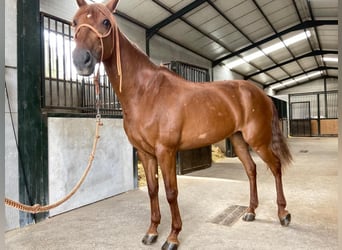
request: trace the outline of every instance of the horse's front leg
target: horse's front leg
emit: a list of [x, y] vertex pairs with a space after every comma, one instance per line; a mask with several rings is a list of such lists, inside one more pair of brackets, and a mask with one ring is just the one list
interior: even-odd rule
[[158, 176], [158, 168], [157, 161], [155, 157], [143, 152], [138, 151], [138, 155], [143, 165], [146, 177], [148, 188], [149, 195], [150, 199], [151, 215], [151, 222], [150, 226], [142, 240], [143, 244], [150, 245], [155, 243], [158, 237], [158, 233], [157, 228], [160, 223], [161, 216], [160, 213], [158, 194], [159, 189]]
[[177, 200], [178, 194], [177, 182], [176, 171], [176, 152], [174, 149], [170, 149], [163, 147], [159, 147], [157, 150], [157, 155], [158, 161], [162, 171], [165, 188], [167, 198], [170, 208], [172, 219], [171, 231], [166, 241], [162, 247], [163, 250], [166, 249], [171, 250], [177, 249], [179, 244], [178, 237], [179, 232], [180, 232], [182, 227], [182, 223]]

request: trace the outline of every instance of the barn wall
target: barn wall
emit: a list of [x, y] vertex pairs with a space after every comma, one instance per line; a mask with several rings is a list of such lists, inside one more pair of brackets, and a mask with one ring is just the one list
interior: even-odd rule
[[[17, 200], [19, 199], [19, 185], [18, 181], [19, 177], [18, 172], [18, 156], [15, 139], [14, 132], [15, 131], [17, 135], [18, 128], [17, 119], [18, 115], [17, 110], [17, 43], [13, 41], [17, 41], [17, 23], [15, 18], [17, 15], [17, 10], [16, 5], [10, 0], [6, 0], [5, 3], [5, 59], [5, 79], [9, 97], [9, 101], [12, 113], [10, 113], [7, 96], [5, 99], [5, 196]], [[5, 230], [15, 228], [19, 226], [19, 212], [11, 208], [7, 207], [5, 209]], [[14, 124], [12, 128], [11, 117], [12, 116]]]
[[[316, 92], [320, 92], [324, 91], [324, 79], [320, 79], [304, 84], [300, 85], [280, 91], [277, 92], [272, 94], [272, 96], [285, 101], [288, 102], [289, 97], [289, 94], [301, 93]], [[338, 89], [338, 79], [328, 78], [327, 81], [327, 91], [339, 90]]]
[[53, 0], [40, 0], [40, 11], [59, 17], [66, 20], [70, 20], [71, 21], [77, 9], [77, 5], [76, 0], [61, 0], [57, 1]]
[[[284, 95], [298, 93], [317, 92], [324, 91], [324, 79], [319, 79], [308, 83], [296, 86], [285, 90], [279, 91], [275, 94], [278, 95]], [[338, 89], [338, 80], [333, 78], [328, 78], [327, 81], [327, 91], [336, 90]]]
[[240, 75], [231, 71], [226, 67], [221, 65], [218, 65], [213, 68], [213, 72], [214, 80], [216, 81], [225, 80], [242, 79], [244, 78]]
[[[244, 78], [243, 76], [230, 70], [228, 67], [222, 65], [218, 65], [213, 68], [213, 79], [214, 81], [229, 80], [243, 80]], [[250, 80], [250, 82], [260, 88], [264, 88], [259, 84]]]
[[[5, 55], [5, 28], [4, 19], [2, 19], [0, 23], [0, 82], [4, 82], [5, 76], [5, 59], [4, 61]], [[0, 200], [4, 200], [5, 184], [5, 168], [4, 170], [5, 160], [4, 162], [5, 153], [4, 144], [2, 143], [0, 146]], [[0, 104], [1, 102], [0, 109], [0, 141], [3, 142], [5, 137], [5, 111], [3, 103], [6, 101], [3, 94], [0, 97]], [[0, 206], [0, 249], [5, 249], [4, 244], [5, 212], [4, 204], [2, 203]], [[0, 1], [0, 16], [4, 18], [5, 12], [4, 1]], [[4, 92], [4, 86], [0, 84], [0, 93], [5, 93]]]
[[151, 59], [155, 64], [159, 65], [167, 62], [174, 61], [179, 61], [201, 67], [209, 69], [211, 68], [211, 63], [210, 61], [191, 52], [159, 36], [154, 36], [150, 41], [150, 55]]
[[[126, 191], [134, 189], [133, 168], [133, 149], [128, 140], [124, 132], [122, 119], [102, 119], [103, 124], [100, 128], [100, 137], [92, 168], [80, 189], [69, 201], [57, 208], [51, 211], [49, 215], [54, 215], [107, 198]], [[95, 130], [95, 118], [53, 118], [48, 118], [49, 164], [49, 202], [53, 203], [67, 195], [78, 181], [86, 168], [92, 147]]]

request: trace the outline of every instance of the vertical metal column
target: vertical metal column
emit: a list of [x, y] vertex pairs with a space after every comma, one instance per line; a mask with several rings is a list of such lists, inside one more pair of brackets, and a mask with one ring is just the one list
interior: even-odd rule
[[[318, 94], [316, 95], [317, 101], [317, 120], [318, 132], [318, 136], [321, 136], [321, 118], [320, 105], [321, 107], [320, 100], [320, 95]], [[326, 98], [326, 91], [324, 94]]]
[[[48, 203], [48, 177], [47, 154], [47, 127], [46, 120], [42, 114], [40, 106], [41, 100], [42, 68], [41, 47], [42, 49], [41, 39], [40, 16], [40, 0], [33, 0], [31, 1], [17, 1], [17, 14], [18, 50], [18, 131], [19, 155], [19, 200], [24, 203], [29, 204], [39, 203], [44, 204]], [[20, 225], [22, 226], [47, 217], [46, 213], [33, 216], [29, 214], [21, 212], [20, 217]]]
[[324, 115], [326, 119], [328, 116], [328, 108], [327, 93], [327, 77], [324, 77], [324, 93], [325, 109], [325, 113]]

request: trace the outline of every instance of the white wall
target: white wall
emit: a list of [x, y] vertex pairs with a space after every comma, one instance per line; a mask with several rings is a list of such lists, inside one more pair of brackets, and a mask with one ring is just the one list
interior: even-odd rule
[[[133, 168], [133, 149], [128, 140], [124, 132], [122, 119], [102, 119], [103, 124], [100, 128], [99, 132], [100, 136], [95, 154], [93, 165], [85, 181], [77, 193], [68, 201], [57, 208], [50, 211], [51, 216], [79, 207], [134, 189]], [[94, 118], [50, 118], [48, 120], [49, 176], [49, 202], [53, 203], [65, 197], [79, 180], [87, 166], [93, 143], [96, 123]]]
[[76, 1], [77, 0], [57, 0], [59, 1], [53, 0], [40, 0], [40, 11], [43, 12], [56, 16], [57, 16], [63, 19], [71, 21], [76, 12], [76, 11], [78, 7]]
[[179, 61], [209, 69], [211, 66], [211, 62], [208, 60], [191, 52], [157, 35], [150, 40], [150, 55], [151, 59], [154, 63], [158, 65], [172, 61]]
[[[18, 157], [13, 128], [11, 122], [11, 114], [14, 122], [14, 128], [16, 132], [18, 127], [17, 122], [17, 47], [17, 28], [16, 30], [17, 25], [16, 20], [17, 12], [16, 5], [13, 0], [5, 0], [5, 24], [6, 22], [5, 31], [5, 78], [12, 114], [10, 111], [7, 97], [5, 100], [5, 196], [13, 199], [18, 200], [19, 196], [18, 189], [19, 186], [18, 181]], [[6, 230], [20, 226], [19, 225], [19, 211], [6, 207], [5, 211], [6, 219], [5, 217], [6, 223], [5, 228]]]
[[[274, 94], [274, 93], [271, 95], [277, 98], [288, 102], [289, 97], [289, 94], [305, 93], [314, 92], [320, 92], [324, 91], [324, 81], [323, 79], [319, 79], [308, 83], [296, 86], [283, 90], [279, 91]], [[327, 91], [331, 91], [338, 90], [338, 79], [328, 78], [327, 81]]]
[[[4, 142], [5, 116], [4, 104], [5, 100], [4, 95], [4, 86], [0, 84], [0, 93], [2, 93], [0, 96], [0, 142], [1, 142], [0, 149], [0, 200], [2, 201], [4, 200], [5, 186], [4, 181], [5, 183], [5, 166], [4, 168], [5, 163], [4, 159], [5, 153], [4, 146], [5, 146]], [[5, 11], [5, 5], [3, 0], [0, 0], [0, 16], [2, 17], [0, 21], [0, 82], [3, 82], [5, 78], [5, 74], [4, 70], [5, 62], [4, 58], [5, 50]], [[5, 224], [4, 220], [5, 216], [4, 204], [1, 202], [0, 209], [0, 249], [4, 249], [4, 236]]]
[[[324, 79], [319, 79], [308, 83], [292, 87], [285, 90], [278, 91], [276, 94], [277, 95], [281, 95], [297, 93], [317, 92], [324, 91]], [[333, 90], [337, 90], [338, 88], [338, 81], [337, 79], [329, 78], [327, 80], [327, 89], [328, 91]]]
[[215, 82], [216, 81], [226, 80], [230, 80], [237, 79], [242, 80], [243, 78], [242, 76], [229, 70], [230, 69], [222, 65], [217, 65], [217, 66], [213, 68], [213, 73]]

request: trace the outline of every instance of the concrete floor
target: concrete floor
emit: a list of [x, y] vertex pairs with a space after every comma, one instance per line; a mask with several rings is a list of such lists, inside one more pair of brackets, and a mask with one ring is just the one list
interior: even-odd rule
[[[292, 138], [288, 140], [296, 162], [284, 172], [284, 187], [289, 210], [292, 214], [292, 224], [285, 229], [278, 223], [275, 196], [274, 180], [270, 171], [266, 169], [258, 157], [254, 158], [258, 166], [258, 182], [260, 206], [257, 210], [257, 216], [255, 222], [245, 222], [240, 219], [231, 226], [213, 224], [209, 221], [231, 205], [248, 205], [249, 195], [249, 187], [246, 175], [236, 158], [230, 159], [226, 158], [209, 169], [198, 171], [189, 175], [179, 177], [179, 203], [183, 221], [183, 228], [179, 238], [181, 242], [179, 249], [273, 249], [337, 249], [337, 138]], [[41, 223], [5, 233], [6, 249], [126, 249], [139, 250], [160, 249], [169, 232], [170, 226], [169, 210], [162, 187], [160, 191], [160, 198], [162, 217], [162, 222], [159, 228], [159, 240], [152, 246], [145, 246], [140, 242], [149, 223], [149, 202], [146, 188], [142, 188], [48, 219]]]

